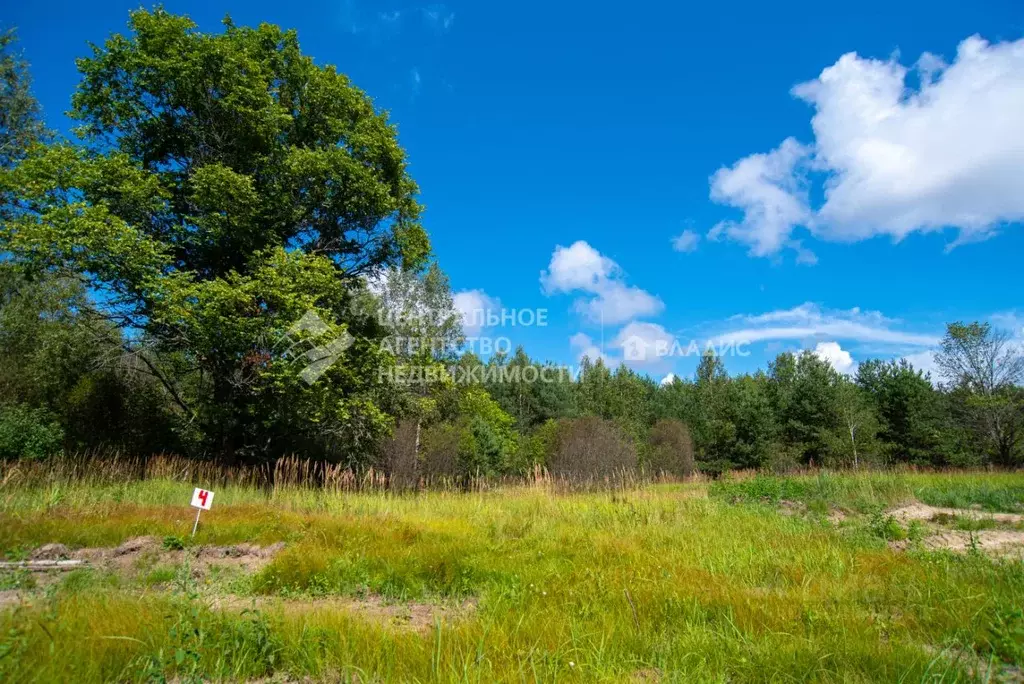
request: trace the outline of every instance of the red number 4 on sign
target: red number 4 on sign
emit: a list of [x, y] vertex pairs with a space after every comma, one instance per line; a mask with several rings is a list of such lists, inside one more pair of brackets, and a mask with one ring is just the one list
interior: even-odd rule
[[212, 502], [215, 494], [212, 491], [196, 488], [192, 497], [191, 506], [204, 510], [210, 510], [212, 507]]

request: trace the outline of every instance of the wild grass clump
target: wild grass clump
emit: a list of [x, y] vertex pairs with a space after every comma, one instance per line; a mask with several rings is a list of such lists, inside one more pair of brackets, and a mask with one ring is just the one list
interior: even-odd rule
[[989, 512], [1024, 512], [1024, 483], [1020, 483], [1020, 478], [992, 473], [994, 474], [970, 474], [937, 476], [925, 478], [910, 478], [914, 483], [914, 494], [923, 502], [934, 506], [954, 508], [971, 508], [976, 507]]
[[929, 505], [957, 508], [976, 508], [996, 512], [1014, 512], [1024, 510], [1024, 487], [1021, 476], [1013, 473], [974, 472], [951, 474], [921, 474], [910, 472], [823, 472], [786, 476], [756, 475], [750, 478], [722, 478], [709, 486], [709, 494], [731, 501], [777, 503], [781, 501], [797, 501], [826, 510], [832, 506], [855, 512], [868, 513], [918, 500]]

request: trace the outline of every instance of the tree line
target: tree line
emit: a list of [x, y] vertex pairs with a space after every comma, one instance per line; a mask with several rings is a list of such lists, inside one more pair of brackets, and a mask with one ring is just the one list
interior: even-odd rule
[[[850, 378], [810, 352], [779, 354], [763, 372], [729, 376], [720, 357], [704, 355], [694, 377], [662, 385], [632, 370], [586, 359], [576, 377], [518, 351], [482, 359], [460, 348], [464, 338], [447, 279], [432, 257], [417, 194], [393, 125], [344, 75], [302, 54], [296, 34], [267, 24], [203, 34], [187, 17], [142, 9], [131, 14], [127, 35], [113, 35], [77, 63], [81, 77], [68, 113], [79, 124], [72, 139], [46, 131], [30, 88], [29, 70], [9, 31], [0, 43], [0, 458], [37, 458], [102, 448], [139, 454], [170, 452], [232, 463], [258, 463], [294, 453], [359, 469], [381, 467], [398, 482], [433, 476], [519, 475], [540, 467], [569, 476], [599, 477], [639, 470], [680, 475], [740, 468], [788, 469], [806, 465], [859, 466], [899, 464], [1018, 467], [1024, 459], [1024, 357], [1014, 339], [984, 323], [950, 323], [936, 359], [942, 378], [931, 378], [905, 361], [868, 360]], [[394, 338], [430, 340], [421, 346], [389, 344]]]

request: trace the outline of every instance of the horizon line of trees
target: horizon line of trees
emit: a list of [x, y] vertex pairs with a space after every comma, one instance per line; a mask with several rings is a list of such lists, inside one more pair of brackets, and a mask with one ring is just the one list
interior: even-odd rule
[[[944, 382], [939, 386], [905, 361], [867, 361], [849, 378], [810, 352], [779, 354], [764, 371], [730, 377], [721, 358], [706, 353], [693, 377], [662, 385], [628, 368], [585, 359], [578, 377], [547, 373], [555, 382], [525, 382], [523, 373], [473, 373], [475, 367], [553, 368], [520, 350], [486, 359], [456, 351], [465, 340], [446, 275], [431, 258], [430, 241], [419, 220], [422, 209], [392, 122], [335, 67], [320, 66], [301, 52], [296, 34], [268, 24], [240, 28], [227, 19], [223, 33], [201, 33], [190, 19], [159, 10], [131, 12], [128, 35], [114, 35], [77, 63], [82, 79], [70, 102], [77, 137], [68, 140], [44, 129], [27, 68], [9, 32], [0, 36], [0, 459], [34, 458], [106, 448], [141, 454], [170, 452], [228, 463], [261, 463], [294, 453], [359, 469], [382, 467], [396, 480], [526, 473], [539, 466], [566, 476], [599, 477], [636, 469], [680, 475], [740, 468], [788, 469], [808, 465], [852, 466], [894, 464], [1019, 467], [1024, 459], [1024, 354], [1014, 339], [984, 323], [951, 323], [936, 358]], [[480, 382], [455, 383], [444, 373], [423, 374], [430, 382], [399, 383], [407, 370], [453, 366]], [[394, 349], [383, 342], [393, 335], [435, 343]]]

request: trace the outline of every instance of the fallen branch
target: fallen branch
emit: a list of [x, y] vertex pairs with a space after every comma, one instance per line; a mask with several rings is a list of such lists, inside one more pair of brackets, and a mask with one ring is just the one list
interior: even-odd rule
[[41, 570], [70, 570], [87, 565], [87, 561], [83, 560], [37, 560], [33, 561], [9, 562], [0, 562], [0, 569], [18, 569]]

